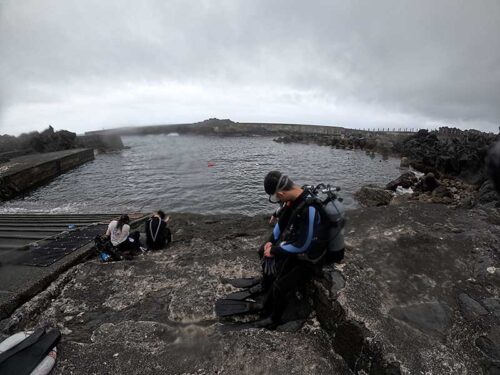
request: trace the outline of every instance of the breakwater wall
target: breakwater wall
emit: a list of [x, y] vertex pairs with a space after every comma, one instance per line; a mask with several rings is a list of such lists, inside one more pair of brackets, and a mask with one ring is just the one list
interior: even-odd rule
[[292, 134], [317, 135], [339, 137], [352, 134], [363, 134], [367, 136], [376, 135], [408, 135], [414, 133], [417, 129], [404, 128], [392, 129], [388, 128], [368, 129], [350, 129], [338, 126], [331, 125], [311, 125], [279, 123], [256, 123], [234, 122], [230, 120], [209, 119], [201, 122], [195, 123], [126, 127], [97, 131], [85, 132], [86, 136], [134, 135], [161, 134], [175, 133], [184, 134], [217, 135], [226, 136], [249, 135], [259, 135], [280, 136]]
[[335, 135], [339, 135], [345, 131], [343, 127], [333, 126], [307, 125], [293, 124], [269, 123], [234, 123], [232, 124], [222, 125], [213, 127], [215, 133], [224, 133], [231, 134], [241, 132], [241, 133], [264, 134], [289, 133], [312, 134]]
[[86, 136], [93, 135], [136, 135], [176, 133], [183, 134], [220, 135], [273, 135], [291, 133], [300, 133], [304, 134], [308, 133], [330, 135], [339, 135], [348, 130], [341, 127], [335, 126], [306, 125], [294, 124], [268, 123], [244, 123], [234, 122], [230, 120], [222, 120], [212, 119], [201, 122], [189, 124], [159, 125], [131, 127], [118, 128], [99, 131], [86, 132]]
[[91, 149], [76, 149], [40, 154], [33, 154], [12, 159], [8, 162], [0, 164], [0, 200], [7, 200], [44, 184], [63, 173], [94, 159], [94, 151]]

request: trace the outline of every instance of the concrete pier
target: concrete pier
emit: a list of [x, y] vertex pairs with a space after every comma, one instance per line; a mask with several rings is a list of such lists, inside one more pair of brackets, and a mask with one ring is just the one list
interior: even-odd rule
[[74, 168], [94, 159], [94, 153], [92, 149], [74, 149], [69, 150], [40, 154], [33, 154], [12, 159], [8, 162], [0, 164], [0, 200], [6, 200], [37, 187]]

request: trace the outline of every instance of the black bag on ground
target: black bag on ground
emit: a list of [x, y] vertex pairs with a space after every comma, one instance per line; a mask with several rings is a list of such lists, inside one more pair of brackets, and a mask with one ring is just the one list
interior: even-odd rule
[[118, 261], [122, 259], [120, 255], [118, 255], [115, 248], [112, 244], [108, 236], [104, 235], [97, 235], [94, 240], [95, 246], [99, 259], [104, 262], [113, 261]]

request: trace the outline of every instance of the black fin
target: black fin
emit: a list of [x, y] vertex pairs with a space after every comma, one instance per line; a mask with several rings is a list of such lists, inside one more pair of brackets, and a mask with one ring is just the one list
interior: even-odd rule
[[8, 350], [0, 354], [0, 364], [6, 361], [10, 357], [34, 344], [39, 340], [41, 336], [45, 334], [45, 330], [41, 328], [36, 330], [32, 334], [16, 345]]
[[252, 292], [248, 290], [241, 290], [243, 291], [239, 291], [231, 293], [225, 296], [224, 299], [231, 300], [241, 301], [246, 299], [252, 297]]
[[229, 284], [237, 288], [249, 288], [258, 284], [263, 280], [259, 277], [254, 277], [250, 278], [246, 278], [228, 279], [222, 279], [221, 281], [226, 284]]
[[256, 313], [262, 310], [263, 308], [262, 304], [256, 302], [250, 301], [243, 301], [224, 299], [220, 299], [216, 301], [215, 308], [216, 315], [219, 317], [224, 317], [238, 315]]
[[279, 325], [274, 322], [269, 318], [265, 318], [248, 322], [241, 322], [225, 323], [217, 327], [217, 330], [222, 333], [238, 331], [250, 329], [261, 329], [263, 328], [273, 330]]
[[244, 300], [257, 296], [257, 295], [265, 293], [262, 288], [262, 286], [259, 282], [259, 284], [255, 285], [252, 287], [245, 290], [234, 292], [229, 294], [224, 297], [224, 299], [239, 300]]

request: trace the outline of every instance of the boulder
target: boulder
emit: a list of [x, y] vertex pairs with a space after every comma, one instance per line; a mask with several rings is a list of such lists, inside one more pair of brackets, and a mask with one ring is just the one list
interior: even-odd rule
[[487, 333], [487, 334], [476, 339], [476, 344], [483, 353], [493, 360], [500, 361], [500, 326], [496, 326], [491, 328]]
[[500, 197], [499, 196], [492, 181], [490, 180], [486, 180], [481, 186], [478, 192], [477, 197], [478, 202], [482, 204], [498, 201]]
[[381, 206], [389, 204], [393, 196], [392, 192], [379, 187], [371, 186], [363, 186], [359, 191], [355, 193], [355, 197], [359, 202], [362, 206], [366, 207]]
[[498, 298], [487, 298], [482, 300], [482, 303], [489, 312], [495, 316], [495, 317], [500, 318], [500, 299]]
[[500, 140], [492, 148], [489, 153], [486, 162], [487, 170], [489, 177], [493, 182], [498, 193], [500, 194]]
[[390, 310], [390, 315], [397, 319], [405, 322], [424, 333], [431, 335], [436, 334], [444, 334], [449, 327], [451, 319], [451, 310], [445, 303], [437, 301], [431, 302], [423, 302], [407, 306], [399, 306]]
[[413, 199], [413, 194], [400, 194], [398, 195], [394, 195], [389, 204], [392, 205], [396, 205], [404, 203], [412, 200]]
[[452, 204], [454, 200], [454, 196], [452, 192], [445, 186], [441, 185], [432, 191], [431, 196], [431, 202], [433, 203]]
[[422, 186], [422, 191], [426, 192], [427, 191], [431, 192], [435, 190], [440, 184], [433, 173], [429, 172], [422, 179], [422, 183], [421, 188]]
[[473, 320], [480, 316], [487, 315], [488, 311], [478, 302], [466, 294], [464, 293], [459, 295], [459, 305], [463, 316], [468, 320]]
[[432, 197], [435, 198], [453, 198], [453, 194], [447, 187], [443, 185], [438, 185], [432, 192]]
[[396, 179], [390, 182], [386, 185], [385, 189], [393, 191], [396, 191], [397, 187], [400, 186], [406, 189], [407, 189], [413, 186], [418, 180], [414, 172], [409, 171], [407, 172], [406, 172]]
[[434, 174], [435, 178], [440, 178], [440, 174], [437, 170], [436, 168], [424, 164], [420, 161], [412, 160], [410, 163], [411, 167], [420, 172], [425, 174], [430, 173]]

